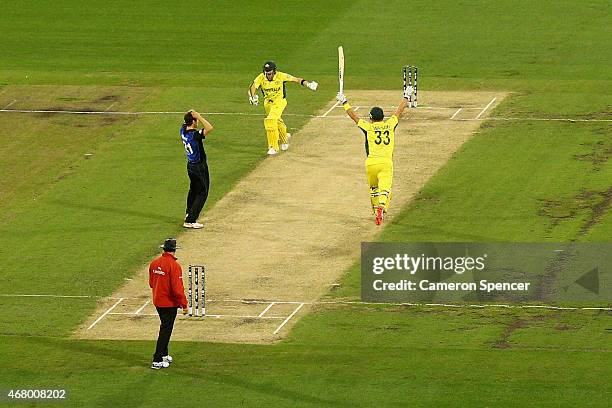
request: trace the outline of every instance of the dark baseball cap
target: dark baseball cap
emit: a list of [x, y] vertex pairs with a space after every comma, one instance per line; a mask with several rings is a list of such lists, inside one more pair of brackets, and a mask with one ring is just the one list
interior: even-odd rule
[[167, 238], [164, 242], [164, 244], [159, 246], [165, 251], [168, 252], [175, 252], [177, 248], [180, 248], [177, 246], [177, 242], [175, 238]]
[[276, 65], [274, 61], [267, 61], [263, 66], [263, 71], [266, 72], [276, 70]]
[[370, 111], [370, 115], [373, 121], [382, 121], [384, 118], [384, 113], [381, 107], [373, 107]]

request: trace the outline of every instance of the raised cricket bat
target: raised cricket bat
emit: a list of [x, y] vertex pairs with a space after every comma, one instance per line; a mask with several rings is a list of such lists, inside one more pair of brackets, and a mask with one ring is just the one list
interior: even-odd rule
[[343, 47], [339, 45], [338, 50], [339, 74], [339, 92], [343, 94], [344, 84], [344, 54]]

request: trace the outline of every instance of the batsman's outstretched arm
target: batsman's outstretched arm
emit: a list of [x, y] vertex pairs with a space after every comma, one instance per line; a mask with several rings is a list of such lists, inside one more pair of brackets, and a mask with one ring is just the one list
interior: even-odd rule
[[352, 108], [345, 96], [341, 93], [339, 92], [337, 95], [336, 99], [341, 103], [348, 116], [356, 123], [358, 123], [360, 119], [358, 115], [356, 113]]
[[394, 114], [398, 119], [399, 119], [402, 113], [406, 107], [407, 106], [408, 98], [404, 97], [403, 97], [400, 102]]
[[293, 77], [291, 81], [293, 82], [300, 83], [301, 85], [306, 87], [316, 92], [318, 85], [319, 84], [315, 81], [308, 81], [303, 78], [297, 77]]
[[197, 112], [195, 110], [191, 110], [192, 115], [201, 123], [204, 129], [206, 135], [207, 135], [214, 130], [214, 127], [205, 119]]

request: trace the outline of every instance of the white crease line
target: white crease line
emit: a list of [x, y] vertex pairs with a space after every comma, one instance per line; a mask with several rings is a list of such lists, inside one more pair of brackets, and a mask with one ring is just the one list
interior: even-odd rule
[[475, 119], [480, 119], [481, 115], [496, 101], [496, 97], [494, 97], [484, 109], [477, 115]]
[[454, 120], [457, 115], [461, 112], [463, 108], [459, 108], [451, 117], [451, 118], [449, 119]]
[[14, 104], [17, 100], [16, 99], [14, 100], [4, 107], [3, 109], [7, 109]]
[[272, 307], [274, 306], [275, 302], [271, 302], [258, 316], [259, 317], [263, 317], [266, 312]]
[[[144, 111], [134, 112], [112, 111], [107, 112], [99, 111], [78, 111], [56, 110], [40, 110], [8, 109], [0, 109], [0, 113], [42, 113], [65, 114], [73, 114], [86, 115], [84, 114], [137, 116], [140, 115], [181, 115], [185, 112], [171, 111]], [[454, 119], [460, 121], [472, 121], [487, 120], [510, 121], [552, 121], [575, 122], [612, 122], [612, 119], [592, 119], [570, 118], [542, 118], [526, 117], [522, 118], [512, 117], [488, 117], [482, 119], [480, 118]], [[345, 119], [346, 115], [331, 115], [327, 116], [306, 114], [294, 114], [288, 113], [283, 116], [304, 117], [318, 119], [322, 118], [329, 119]], [[203, 115], [254, 116], [266, 116], [265, 114], [240, 112], [204, 112]], [[419, 107], [415, 109], [456, 109], [449, 107]], [[475, 110], [481, 108], [461, 108], [464, 110], [474, 109]], [[418, 120], [428, 120], [422, 118]]]
[[[562, 307], [542, 305], [520, 305], [498, 304], [440, 304], [434, 303], [426, 304], [420, 303], [398, 302], [392, 303], [384, 302], [340, 301], [289, 301], [265, 299], [254, 300], [246, 299], [206, 299], [207, 302], [214, 303], [220, 303], [224, 302], [231, 303], [256, 304], [268, 304], [272, 303], [276, 304], [315, 305], [340, 305], [344, 304], [349, 305], [414, 306], [460, 307], [483, 308], [495, 307], [514, 308], [534, 308], [556, 310], [593, 310], [612, 311], [612, 307]], [[36, 294], [0, 294], [0, 297], [24, 297], [29, 298], [33, 297], [68, 298], [90, 298], [114, 300], [141, 299], [141, 297], [123, 297], [119, 298], [110, 296], [68, 295]], [[134, 313], [124, 313], [128, 315]]]
[[[444, 106], [419, 106], [415, 108], [411, 108], [409, 109], [428, 110], [452, 110], [456, 109], [456, 106], [442, 107]], [[393, 105], [389, 106], [377, 106], [384, 110], [391, 109], [396, 109], [397, 107], [396, 105]], [[481, 107], [462, 107], [462, 109], [469, 110], [481, 110], [485, 108]], [[360, 105], [360, 107], [367, 107], [364, 105]], [[373, 105], [368, 107], [371, 108], [375, 106]]]
[[63, 295], [43, 294], [0, 294], [0, 297], [41, 297], [62, 298], [93, 298], [96, 296], [82, 295]]
[[305, 303], [300, 303], [300, 305], [287, 317], [273, 333], [274, 335], [278, 333], [287, 322], [303, 307]]
[[293, 301], [271, 300], [260, 300], [238, 299], [207, 299], [207, 302], [226, 302], [252, 304], [267, 304], [271, 303], [280, 304], [309, 304], [314, 302]]
[[[240, 318], [261, 319], [276, 320], [285, 319], [285, 317], [273, 316], [264, 316], [260, 317], [255, 315], [235, 315], [213, 314], [207, 314], [203, 316], [182, 316], [188, 320], [197, 320], [202, 317], [213, 318]], [[129, 312], [112, 312], [107, 315], [112, 315], [135, 316], [135, 313]], [[154, 313], [145, 313], [138, 316], [158, 316], [158, 314]]]
[[461, 308], [465, 307], [474, 308], [531, 308], [557, 310], [595, 310], [612, 311], [612, 307], [563, 307], [543, 305], [520, 305], [498, 304], [456, 304], [430, 303], [426, 304], [422, 303], [396, 302], [398, 303], [379, 302], [345, 301], [315, 301], [309, 302], [266, 300], [250, 300], [228, 299], [218, 299], [216, 300], [208, 300], [211, 302], [236, 302], [258, 304], [264, 304], [272, 302], [279, 304], [298, 304], [321, 305], [369, 305], [392, 306], [427, 306], [440, 307]]
[[150, 300], [147, 300], [143, 306], [138, 309], [135, 313], [136, 315], [140, 314], [145, 307], [150, 303]]
[[573, 122], [612, 122], [612, 119], [586, 119], [564, 118], [541, 118], [527, 117], [523, 118], [509, 117], [488, 117], [481, 119], [473, 119], [469, 118], [465, 119], [454, 119], [460, 121], [478, 121], [482, 120], [503, 121], [550, 121]]
[[[0, 113], [27, 113], [25, 114], [36, 113], [63, 114], [68, 114], [85, 115], [89, 114], [96, 115], [107, 115], [130, 116], [153, 115], [181, 115], [185, 112], [171, 111], [137, 111], [133, 112], [117, 111], [83, 111], [61, 110], [45, 110], [41, 109], [37, 110], [15, 109], [0, 109]], [[255, 116], [259, 117], [266, 116], [266, 114], [262, 113], [234, 112], [201, 112], [202, 115], [214, 115]], [[286, 113], [282, 116], [307, 117], [314, 118], [323, 117], [310, 114], [302, 114]]]
[[118, 305], [123, 301], [123, 298], [120, 298], [120, 299], [95, 321], [86, 329], [89, 330], [93, 327], [107, 315]]
[[340, 101], [336, 101], [336, 102], [332, 107], [328, 109], [328, 111], [324, 113], [324, 114], [320, 116], [322, 117], [326, 117], [334, 108], [338, 106], [339, 102]]

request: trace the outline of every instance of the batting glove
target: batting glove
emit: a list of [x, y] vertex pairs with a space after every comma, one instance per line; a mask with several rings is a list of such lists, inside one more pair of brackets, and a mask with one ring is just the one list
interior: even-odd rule
[[347, 102], [347, 99], [343, 93], [339, 92], [338, 92], [336, 96], [337, 101], [343, 104]]
[[408, 86], [408, 87], [404, 89], [404, 98], [409, 99], [410, 97], [414, 92], [414, 88], [412, 86]]
[[307, 87], [312, 90], [315, 91], [317, 90], [318, 84], [316, 81], [311, 81], [307, 83]]
[[259, 99], [257, 94], [249, 97], [249, 101], [251, 105], [256, 106], [258, 105], [258, 99]]

